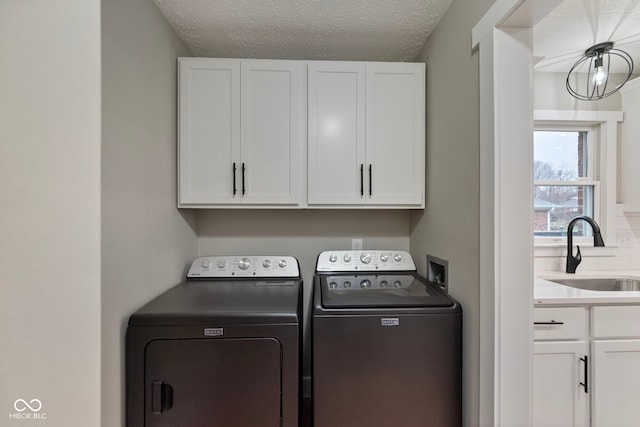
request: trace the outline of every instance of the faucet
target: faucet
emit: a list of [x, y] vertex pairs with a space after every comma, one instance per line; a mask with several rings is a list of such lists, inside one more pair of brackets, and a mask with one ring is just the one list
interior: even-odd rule
[[591, 218], [587, 216], [580, 216], [575, 218], [569, 223], [567, 231], [567, 248], [566, 271], [568, 273], [575, 273], [577, 267], [581, 261], [581, 254], [579, 246], [577, 244], [577, 253], [575, 257], [573, 255], [573, 251], [572, 247], [573, 241], [573, 228], [576, 222], [583, 220], [588, 223], [589, 223], [593, 230], [594, 247], [604, 247], [605, 245], [601, 233], [600, 228], [596, 222]]

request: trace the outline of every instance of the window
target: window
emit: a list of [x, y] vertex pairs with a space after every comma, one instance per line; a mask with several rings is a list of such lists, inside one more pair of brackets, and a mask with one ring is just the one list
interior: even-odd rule
[[[622, 120], [622, 112], [535, 110], [534, 114], [533, 157], [533, 227], [534, 241], [537, 246], [556, 245], [566, 245], [566, 234], [568, 223], [575, 217], [584, 215], [594, 218], [600, 226], [607, 246], [615, 242], [616, 179], [617, 143], [617, 126]], [[592, 236], [592, 229], [582, 220], [574, 228], [574, 235], [578, 238]], [[593, 239], [585, 239], [583, 244], [588, 244]]]
[[[570, 221], [577, 216], [586, 215], [598, 221], [600, 212], [596, 205], [599, 195], [599, 186], [596, 157], [598, 137], [596, 128], [558, 127], [553, 128], [548, 126], [535, 129], [533, 138], [534, 156], [533, 176], [534, 184], [534, 237], [559, 237], [566, 236], [567, 227]], [[591, 228], [585, 222], [578, 222], [574, 230], [576, 236], [591, 236]]]

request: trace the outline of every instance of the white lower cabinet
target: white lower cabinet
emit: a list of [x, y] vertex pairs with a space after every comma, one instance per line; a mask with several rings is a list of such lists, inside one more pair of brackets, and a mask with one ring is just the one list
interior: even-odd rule
[[620, 340], [593, 340], [591, 347], [594, 390], [591, 397], [592, 413], [592, 425], [599, 427], [611, 426], [620, 427], [637, 427], [640, 423], [640, 339], [622, 339]]
[[609, 427], [640, 426], [640, 306], [584, 306], [582, 307], [534, 308], [533, 402], [533, 427], [576, 426]]
[[589, 395], [587, 325], [587, 310], [583, 307], [569, 307], [565, 308], [535, 308], [534, 313], [533, 398], [533, 427], [584, 427], [589, 425], [588, 407]]

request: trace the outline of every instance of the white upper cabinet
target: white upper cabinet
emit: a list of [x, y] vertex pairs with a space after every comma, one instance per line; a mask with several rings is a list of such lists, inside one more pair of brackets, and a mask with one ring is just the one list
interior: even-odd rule
[[331, 62], [199, 58], [179, 58], [178, 207], [221, 207], [326, 208], [339, 207], [374, 208], [424, 208], [425, 118], [425, 66], [418, 63]]
[[179, 120], [179, 207], [202, 207], [231, 204], [276, 205], [297, 205], [300, 201], [300, 162], [304, 140], [304, 67], [300, 62], [194, 58], [179, 58], [180, 113]]
[[364, 205], [392, 207], [424, 207], [424, 181], [425, 111], [424, 64], [405, 63], [318, 62], [309, 64], [308, 73], [308, 201], [309, 205]]
[[236, 60], [216, 60], [200, 58], [179, 59], [179, 205], [240, 202], [237, 193], [237, 182], [232, 169], [239, 166], [240, 144], [240, 62]]
[[621, 184], [622, 200], [625, 211], [634, 212], [640, 212], [640, 190], [637, 183], [640, 182], [640, 169], [638, 166], [638, 159], [640, 159], [640, 145], [638, 142], [638, 135], [640, 135], [640, 77], [630, 81], [620, 89], [621, 97], [622, 109], [624, 113], [624, 120], [621, 126]]
[[308, 115], [308, 204], [360, 204], [364, 202], [365, 156], [365, 65], [361, 63], [310, 63], [308, 70]]

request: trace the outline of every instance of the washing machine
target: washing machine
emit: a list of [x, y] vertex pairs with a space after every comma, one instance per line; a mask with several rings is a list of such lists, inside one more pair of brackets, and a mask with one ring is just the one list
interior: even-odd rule
[[298, 427], [300, 420], [301, 388], [302, 303], [302, 281], [297, 260], [289, 256], [208, 256], [195, 259], [189, 269], [186, 280], [154, 299], [130, 316], [126, 334], [126, 426], [131, 427], [188, 426], [251, 427]]
[[402, 251], [371, 250], [367, 251], [325, 251], [318, 256], [313, 287], [312, 336], [312, 382], [314, 427], [449, 427], [462, 425], [462, 308], [458, 302], [419, 275], [409, 253]]

